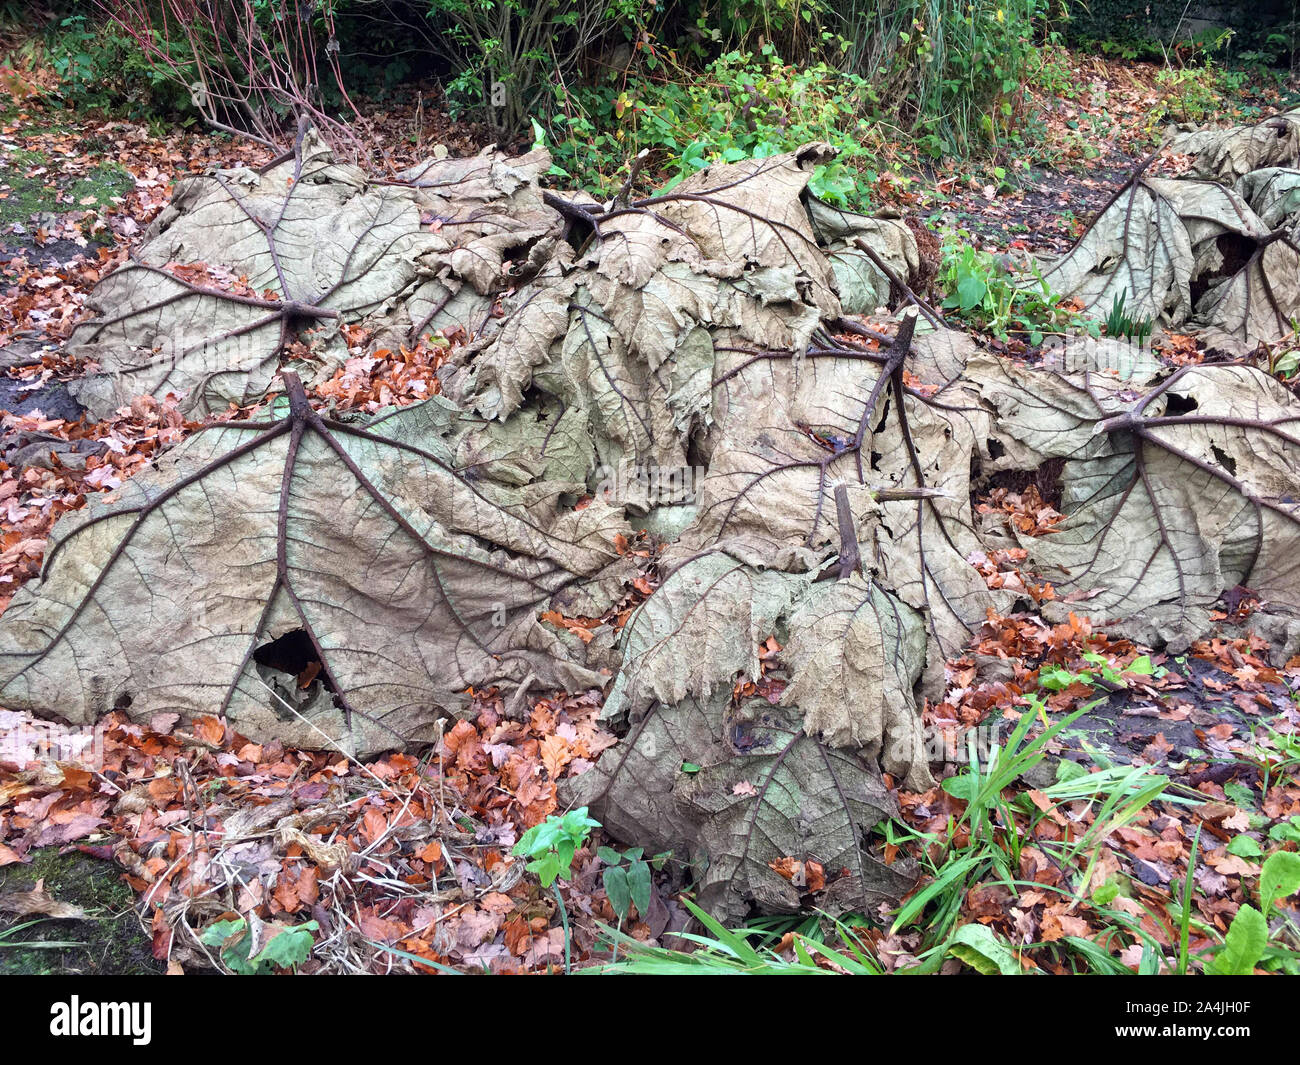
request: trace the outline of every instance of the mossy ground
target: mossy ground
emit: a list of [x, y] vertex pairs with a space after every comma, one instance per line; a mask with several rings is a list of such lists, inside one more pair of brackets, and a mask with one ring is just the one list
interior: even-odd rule
[[[45, 919], [30, 925], [35, 917], [0, 914], [0, 975], [84, 974], [109, 975], [145, 975], [162, 973], [162, 966], [152, 957], [150, 941], [133, 910], [134, 894], [113, 864], [74, 852], [60, 856], [56, 847], [35, 851], [32, 863], [10, 865], [0, 869], [0, 894], [31, 891], [42, 878], [47, 892], [58, 901], [75, 904], [94, 915], [92, 919]], [[39, 945], [51, 942], [72, 942], [80, 945], [50, 948]]]
[[[111, 205], [116, 197], [125, 196], [133, 186], [133, 178], [127, 170], [115, 163], [102, 163], [80, 176], [70, 177], [59, 172], [57, 161], [29, 149], [11, 149], [0, 154], [6, 171], [0, 179], [0, 230], [17, 224], [29, 225], [34, 217], [43, 214], [60, 214]], [[46, 167], [46, 173], [32, 173]]]

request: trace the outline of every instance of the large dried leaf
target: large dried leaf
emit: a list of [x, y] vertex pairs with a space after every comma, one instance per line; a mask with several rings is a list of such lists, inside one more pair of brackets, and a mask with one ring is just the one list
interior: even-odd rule
[[674, 552], [721, 547], [753, 564], [806, 571], [845, 553], [847, 535], [868, 570], [879, 572], [908, 605], [925, 612], [931, 636], [931, 665], [960, 651], [993, 602], [981, 576], [964, 560], [977, 547], [970, 510], [970, 454], [984, 435], [985, 411], [973, 396], [957, 387], [942, 387], [934, 396], [923, 396], [903, 383], [900, 372], [910, 341], [910, 333], [888, 355], [839, 349], [799, 361], [773, 353], [732, 355], [714, 402], [720, 429], [700, 491], [697, 522], [682, 533]]
[[1167, 145], [1172, 151], [1193, 156], [1192, 172], [1197, 176], [1232, 183], [1252, 171], [1274, 166], [1293, 167], [1300, 166], [1300, 111], [1292, 111], [1264, 119], [1252, 125], [1179, 132], [1167, 141]]
[[983, 379], [983, 395], [998, 413], [993, 432], [1013, 446], [1026, 447], [1038, 460], [1063, 459], [1060, 508], [1067, 516], [1050, 535], [1024, 539], [1032, 563], [1053, 581], [1062, 597], [1075, 596], [1092, 617], [1122, 622], [1146, 639], [1185, 642], [1206, 629], [1209, 609], [1224, 591], [1238, 584], [1257, 589], [1273, 610], [1300, 616], [1300, 415], [1289, 393], [1266, 373], [1251, 367], [1232, 365], [1187, 368], [1137, 390], [1105, 376], [1061, 375], [991, 363], [971, 367]]
[[[1, 623], [0, 702], [86, 719], [116, 704], [132, 714], [225, 712], [245, 735], [371, 750], [429, 736], [435, 718], [484, 685], [610, 686], [605, 711], [634, 730], [574, 791], [615, 833], [694, 862], [706, 904], [722, 914], [806, 906], [801, 888], [771, 869], [781, 858], [822, 863], [832, 885], [811, 901], [837, 912], [899, 897], [911, 876], [871, 859], [863, 840], [890, 807], [875, 762], [916, 790], [930, 785], [916, 700], [993, 609], [1011, 606], [966, 560], [997, 538], [972, 518], [973, 477], [1060, 467], [1062, 525], [1024, 545], [1072, 606], [1185, 640], [1225, 587], [1245, 582], [1286, 611], [1300, 588], [1294, 402], [1279, 385], [1247, 367], [1204, 367], [1171, 374], [1135, 348], [1081, 339], [1055, 353], [1054, 373], [978, 356], [969, 337], [903, 317], [892, 342], [842, 317], [845, 306], [876, 307], [914, 266], [915, 245], [905, 225], [830, 211], [805, 187], [826, 146], [705, 170], [658, 197], [607, 202], [538, 190], [545, 154], [438, 161], [386, 184], [333, 164], [307, 138], [296, 158], [262, 175], [242, 172], [196, 182], [119, 280], [122, 296], [97, 325], [113, 403], [139, 388], [187, 388], [199, 409], [260, 395], [287, 340], [312, 324], [326, 354], [341, 322], [359, 321], [398, 337], [449, 324], [472, 334], [439, 374], [443, 394], [360, 427], [314, 413], [297, 385], [283, 421], [220, 424], [197, 434], [118, 494], [61, 520], [40, 582], [21, 591]], [[1184, 321], [1205, 311], [1244, 341], [1278, 328], [1294, 216], [1294, 171], [1249, 174], [1237, 187], [1136, 177], [1051, 275], [1103, 314], [1121, 290], [1130, 316]], [[539, 621], [542, 612], [601, 617], [637, 574], [628, 519], [658, 535], [660, 586], [619, 631], [590, 643]], [[189, 316], [206, 344], [223, 346], [221, 372], [198, 377], [168, 331]], [[169, 352], [161, 379], [119, 360], [133, 344]], [[194, 281], [196, 263], [256, 292], [239, 300]], [[284, 240], [296, 247], [291, 267], [277, 261]]]
[[758, 647], [774, 630], [808, 579], [771, 570], [759, 571], [719, 551], [698, 557], [677, 568], [628, 623], [623, 634], [624, 664], [604, 709], [608, 716], [640, 711], [654, 701], [677, 703], [694, 694], [707, 699], [715, 689], [729, 690], [738, 674], [755, 680], [759, 674]]
[[1252, 208], [1253, 202], [1277, 218], [1290, 198], [1284, 182], [1243, 182], [1237, 191], [1210, 180], [1150, 178], [1140, 170], [1111, 200], [1071, 250], [1043, 272], [1053, 290], [1075, 297], [1100, 318], [1122, 300], [1125, 315], [1136, 322], [1146, 320], [1169, 326], [1189, 325], [1202, 329], [1214, 345], [1243, 351], [1262, 341], [1273, 342], [1289, 332], [1291, 318], [1300, 312], [1300, 259], [1295, 238], [1284, 228], [1271, 228]]
[[819, 243], [827, 249], [834, 273], [836, 287], [844, 312], [851, 314], [871, 314], [882, 308], [891, 306], [891, 298], [899, 298], [901, 293], [893, 292], [890, 278], [881, 264], [900, 279], [909, 279], [920, 267], [920, 256], [914, 235], [900, 219], [885, 216], [869, 217], [833, 207], [811, 197], [807, 205]]
[[709, 700], [692, 700], [652, 709], [620, 746], [564, 789], [566, 802], [586, 805], [617, 836], [637, 840], [653, 850], [670, 850], [699, 870], [699, 901], [720, 919], [740, 919], [755, 905], [763, 912], [796, 913], [805, 905], [805, 891], [771, 867], [782, 858], [820, 862], [832, 879], [825, 890], [811, 902], [833, 914], [895, 902], [915, 884], [916, 872], [906, 861], [889, 866], [867, 850], [867, 834], [880, 820], [895, 813], [895, 805], [872, 762], [849, 750], [832, 748], [807, 735], [797, 712], [752, 698], [735, 705], [723, 694]]
[[80, 401], [101, 417], [141, 393], [183, 395], [185, 407], [201, 414], [260, 399], [274, 374], [282, 347], [301, 333], [318, 355], [328, 359], [344, 351], [337, 332], [341, 323], [400, 320], [409, 338], [451, 324], [478, 329], [489, 314], [495, 294], [511, 283], [506, 257], [521, 256], [558, 226], [559, 216], [542, 205], [536, 183], [544, 152], [510, 161], [493, 154], [466, 160], [431, 162], [403, 182], [372, 182], [356, 167], [338, 164], [312, 131], [305, 133], [295, 154], [262, 173], [244, 168], [186, 179], [130, 261], [96, 287], [91, 303], [100, 316], [74, 330], [68, 351], [100, 363], [101, 371], [72, 386]]
[[[691, 439], [712, 426], [712, 385], [718, 349], [759, 344], [797, 353], [806, 349], [823, 315], [839, 315], [829, 263], [817, 244], [802, 195], [825, 146], [814, 145], [788, 155], [702, 170], [666, 194], [602, 212], [577, 200], [561, 202], [561, 212], [588, 217], [592, 240], [576, 260], [554, 262], [510, 300], [498, 331], [466, 353], [462, 367], [447, 376], [447, 392], [466, 406], [496, 419], [512, 414], [535, 392], [582, 411], [592, 431], [599, 465], [621, 486], [635, 486], [637, 469], [686, 469]], [[612, 499], [644, 512], [652, 504], [633, 489]]]
[[320, 418], [298, 393], [288, 418], [274, 423], [229, 423], [193, 436], [154, 471], [128, 482], [115, 502], [94, 504], [60, 524], [40, 583], [24, 588], [4, 615], [5, 650], [0, 656], [0, 698], [5, 705], [86, 720], [116, 706], [141, 717], [169, 710], [189, 715], [225, 711], [244, 733], [318, 746], [323, 736], [366, 752], [427, 735], [440, 712], [458, 707], [466, 687], [535, 674], [544, 683], [579, 687], [599, 680], [547, 643], [536, 619], [555, 593], [616, 558], [613, 537], [626, 527], [618, 514], [597, 503], [577, 512], [556, 506], [562, 481], [507, 486], [459, 473], [451, 462], [450, 410], [432, 401], [357, 427]]
[[919, 789], [928, 784], [919, 714], [911, 694], [925, 664], [926, 629], [922, 616], [873, 583], [853, 574], [848, 580], [817, 583], [788, 616], [789, 642], [784, 653], [793, 677], [782, 703], [802, 710], [805, 731], [832, 746], [857, 748], [873, 760], [881, 755], [885, 768], [903, 777], [904, 786]]

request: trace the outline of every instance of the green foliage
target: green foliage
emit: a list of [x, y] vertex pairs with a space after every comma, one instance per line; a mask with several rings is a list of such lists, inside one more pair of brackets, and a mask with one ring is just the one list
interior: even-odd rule
[[543, 887], [550, 887], [558, 877], [568, 880], [575, 851], [586, 842], [592, 828], [600, 827], [600, 823], [588, 817], [588, 807], [580, 807], [561, 816], [551, 815], [544, 821], [526, 831], [512, 850], [513, 856], [530, 858], [526, 868], [537, 875]]
[[[134, 116], [172, 112], [184, 107], [186, 99], [169, 73], [158, 64], [150, 62], [136, 42], [111, 21], [93, 20], [84, 14], [71, 14], [52, 23], [43, 34], [28, 41], [24, 46], [27, 61], [44, 61], [59, 78], [59, 93], [67, 104], [80, 109], [121, 110]], [[160, 47], [169, 47], [160, 37], [154, 37]]]
[[946, 243], [942, 250], [939, 282], [948, 295], [942, 305], [979, 329], [1005, 341], [1013, 335], [1025, 338], [1031, 345], [1041, 344], [1046, 335], [1082, 331], [1096, 334], [1099, 326], [1062, 306], [1065, 296], [1053, 292], [1035, 264], [1031, 280], [1014, 276], [1006, 257], [983, 251], [960, 239], [969, 234], [957, 234], [958, 241]]
[[814, 194], [841, 206], [865, 207], [875, 180], [872, 124], [865, 116], [874, 101], [868, 82], [822, 63], [800, 68], [783, 62], [769, 44], [756, 56], [730, 51], [710, 63], [699, 77], [683, 70], [660, 68], [653, 80], [636, 81], [627, 86], [601, 85], [562, 95], [566, 110], [558, 111], [551, 120], [552, 150], [560, 171], [584, 185], [598, 188], [617, 184], [615, 177], [627, 159], [648, 148], [650, 169], [669, 173], [668, 187], [711, 163], [771, 156], [811, 141], [827, 141], [840, 151], [834, 162], [817, 167], [810, 184]]
[[49, 918], [39, 918], [29, 921], [18, 923], [0, 931], [0, 950], [8, 948], [58, 950], [85, 946], [85, 942], [64, 940], [24, 940], [16, 938], [17, 934], [27, 929], [51, 922]]
[[[454, 115], [470, 113], [509, 134], [520, 134], [527, 126], [530, 113], [545, 118], [551, 111], [554, 90], [562, 96], [577, 77], [584, 57], [593, 56], [602, 46], [636, 35], [641, 6], [630, 0], [427, 0], [424, 40], [451, 67], [446, 86]], [[493, 85], [499, 85], [501, 96], [494, 100]]]
[[894, 0], [890, 2], [844, 0], [834, 5], [841, 18], [834, 27], [851, 39], [851, 66], [878, 86], [892, 116], [902, 128], [919, 132], [924, 147], [934, 156], [995, 146], [1014, 125], [1023, 101], [1023, 87], [1036, 60], [1038, 37], [1050, 12], [1047, 0]]
[[1150, 318], [1135, 320], [1125, 314], [1127, 290], [1118, 292], [1113, 300], [1111, 308], [1105, 321], [1106, 335], [1113, 338], [1122, 338], [1142, 346], [1152, 332], [1153, 324]]
[[[1277, 936], [1278, 946], [1270, 947], [1269, 917], [1276, 901], [1300, 891], [1300, 855], [1292, 852], [1276, 851], [1265, 860], [1261, 869], [1259, 885], [1260, 910], [1248, 905], [1242, 905], [1235, 916], [1222, 945], [1205, 968], [1205, 972], [1216, 975], [1249, 975], [1263, 963], [1266, 967], [1295, 971], [1300, 964], [1300, 954], [1281, 945], [1281, 935]], [[1252, 839], [1254, 853], [1243, 853], [1243, 848], [1233, 846], [1250, 837], [1238, 836], [1228, 846], [1228, 852], [1248, 857], [1257, 857], [1263, 852]], [[1293, 943], [1296, 930], [1288, 918], [1283, 927], [1289, 924]]]
[[[758, 924], [733, 930], [727, 928], [688, 899], [682, 899], [683, 904], [705, 929], [705, 934], [681, 933], [672, 937], [692, 945], [690, 951], [649, 945], [612, 928], [602, 930], [613, 949], [622, 950], [625, 956], [622, 962], [596, 965], [581, 971], [593, 975], [617, 973], [645, 975], [831, 975], [837, 971], [855, 975], [880, 975], [881, 967], [859, 946], [849, 921], [825, 920], [825, 924], [839, 937], [841, 950], [827, 944], [821, 921], [814, 920], [790, 936], [795, 959], [789, 961], [771, 947], [782, 935]], [[831, 969], [819, 965], [818, 956], [831, 964]]]
[[611, 847], [599, 847], [597, 853], [605, 866], [602, 877], [607, 896], [618, 920], [620, 929], [628, 919], [633, 907], [643, 919], [649, 910], [652, 888], [651, 867], [659, 868], [670, 855], [666, 854], [657, 855], [648, 862], [643, 858], [644, 848], [631, 848], [621, 854]]
[[[942, 960], [967, 890], [989, 878], [1012, 884], [1017, 877], [1022, 842], [1017, 834], [1015, 814], [1003, 792], [1021, 775], [1042, 761], [1051, 740], [1086, 710], [1078, 710], [1031, 739], [1027, 736], [1043, 704], [1037, 703], [1022, 716], [1004, 745], [997, 745], [982, 759], [972, 745], [968, 753], [968, 769], [943, 781], [943, 789], [966, 804], [961, 817], [943, 840], [906, 830], [907, 835], [920, 836], [934, 878], [906, 901], [895, 916], [892, 932], [916, 924], [927, 930], [927, 941], [932, 945], [929, 955], [935, 969]], [[955, 828], [967, 827], [965, 846], [954, 844]]]
[[1078, 99], [1086, 88], [1079, 80], [1077, 74], [1069, 62], [1069, 53], [1057, 38], [1039, 48], [1035, 65], [1031, 68], [1031, 79], [1035, 87], [1046, 95], [1060, 99]]
[[1269, 914], [1275, 901], [1292, 895], [1300, 890], [1300, 855], [1292, 852], [1276, 851], [1267, 858], [1261, 870], [1259, 891], [1262, 911], [1265, 915]]
[[313, 933], [320, 928], [315, 920], [285, 929], [273, 937], [256, 956], [250, 957], [253, 937], [244, 918], [240, 918], [216, 922], [203, 931], [201, 942], [205, 945], [219, 949], [222, 961], [235, 975], [264, 975], [272, 973], [277, 969], [290, 969], [305, 962], [310, 956], [314, 941]]
[[1269, 831], [1269, 838], [1276, 842], [1300, 844], [1300, 815], [1293, 815], [1286, 821], [1280, 822], [1272, 826]]
[[1259, 911], [1248, 905], [1243, 905], [1239, 909], [1228, 932], [1223, 946], [1206, 970], [1211, 975], [1250, 975], [1265, 951], [1268, 939], [1267, 922]]
[[686, 6], [683, 21], [690, 24], [690, 30], [682, 42], [686, 50], [697, 57], [708, 58], [715, 50], [755, 49], [767, 44], [775, 45], [782, 54], [792, 59], [811, 59], [817, 54], [823, 42], [833, 36], [825, 28], [834, 17], [835, 3], [826, 0], [692, 0]]
[[1293, 320], [1291, 336], [1270, 352], [1268, 369], [1270, 373], [1285, 381], [1294, 378], [1300, 370], [1300, 321]]
[[[1058, 782], [1039, 790], [1051, 805], [1046, 812], [1010, 785], [1043, 761], [1053, 740], [1092, 706], [1080, 708], [1031, 739], [1027, 736], [1033, 723], [1044, 718], [1044, 703], [1034, 699], [1006, 741], [981, 758], [972, 745], [966, 770], [942, 782], [944, 789], [967, 804], [965, 809], [943, 838], [906, 829], [906, 834], [920, 840], [933, 879], [904, 903], [894, 919], [894, 932], [912, 925], [923, 930], [927, 949], [919, 954], [921, 972], [936, 971], [946, 956], [956, 957], [980, 971], [1003, 971], [1010, 946], [955, 926], [967, 893], [979, 884], [1000, 883], [1016, 893], [1021, 885], [1043, 890], [1041, 883], [1025, 884], [1019, 879], [1020, 855], [1025, 846], [1039, 846], [1062, 870], [1083, 864], [1076, 901], [1090, 882], [1103, 839], [1136, 818], [1152, 801], [1183, 802], [1166, 794], [1170, 781], [1142, 766], [1110, 766], [1091, 771], [1063, 760], [1057, 767]], [[1033, 827], [1055, 807], [1083, 802], [1091, 805], [1094, 815], [1090, 828], [1075, 839], [1050, 842], [1037, 837]], [[1122, 931], [1144, 941], [1141, 926], [1119, 911], [1106, 908], [1125, 888], [1110, 883], [1097, 890], [1089, 901], [1114, 923], [1112, 935]], [[1084, 960], [1087, 971], [1127, 972], [1110, 953], [1083, 939], [1066, 944]], [[1152, 966], [1159, 964], [1159, 945], [1152, 941]], [[1068, 896], [1068, 886], [1055, 889]]]
[[949, 954], [984, 975], [1018, 975], [1023, 971], [1015, 954], [1009, 945], [1000, 940], [991, 929], [984, 925], [972, 923], [963, 926], [954, 933], [948, 949]]
[[571, 972], [571, 935], [567, 911], [557, 882], [559, 878], [569, 879], [573, 859], [577, 849], [586, 842], [592, 829], [600, 826], [599, 822], [589, 817], [587, 806], [570, 811], [561, 816], [551, 815], [544, 821], [526, 831], [512, 850], [513, 856], [530, 858], [526, 868], [538, 876], [542, 886], [552, 889], [562, 921], [565, 944], [565, 972]]
[[1169, 67], [1157, 72], [1156, 84], [1162, 91], [1161, 99], [1149, 113], [1148, 124], [1153, 130], [1168, 121], [1202, 123], [1223, 109], [1223, 100], [1219, 70], [1207, 62], [1204, 66]]
[[1081, 670], [1076, 672], [1054, 664], [1046, 664], [1039, 668], [1038, 683], [1041, 688], [1051, 691], [1060, 691], [1075, 683], [1080, 683], [1095, 688], [1099, 680], [1111, 688], [1124, 688], [1128, 686], [1123, 674], [1131, 674], [1159, 678], [1164, 676], [1169, 670], [1154, 665], [1149, 655], [1139, 656], [1121, 670], [1116, 670], [1105, 656], [1092, 652], [1087, 652], [1081, 657], [1097, 668]]
[[[621, 73], [602, 83], [578, 87], [556, 78], [554, 109], [540, 108], [560, 171], [586, 185], [610, 187], [625, 161], [647, 147], [674, 182], [712, 162], [765, 157], [816, 139], [830, 142], [841, 154], [812, 176], [813, 193], [837, 205], [866, 209], [877, 177], [877, 147], [905, 132], [929, 156], [994, 147], [1015, 124], [1028, 72], [1037, 61], [1034, 39], [1046, 0], [956, 2], [952, 0], [898, 0], [882, 4], [833, 3], [823, 7], [798, 0], [743, 0], [697, 16], [694, 45], [680, 51], [643, 47], [632, 79]], [[723, 46], [753, 39], [754, 50], [729, 49], [709, 59], [705, 42]], [[824, 23], [842, 29], [845, 36], [816, 27]]]

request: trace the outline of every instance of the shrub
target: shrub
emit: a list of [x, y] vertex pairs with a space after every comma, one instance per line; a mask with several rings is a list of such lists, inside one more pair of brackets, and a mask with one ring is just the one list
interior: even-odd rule
[[578, 182], [595, 187], [608, 186], [626, 159], [647, 148], [652, 152], [651, 166], [667, 172], [670, 185], [711, 163], [770, 156], [816, 140], [828, 141], [841, 151], [837, 161], [818, 167], [811, 182], [814, 193], [836, 204], [861, 207], [868, 202], [875, 177], [873, 147], [880, 135], [866, 115], [875, 102], [871, 86], [862, 78], [844, 75], [823, 62], [802, 68], [783, 62], [769, 44], [758, 57], [730, 51], [707, 65], [702, 76], [691, 76], [678, 69], [625, 87], [603, 86], [562, 94], [552, 125], [557, 166]]
[[931, 153], [960, 152], [995, 142], [1011, 127], [1023, 98], [1023, 85], [1037, 53], [1037, 37], [1044, 31], [1048, 13], [1048, 0], [835, 0], [829, 26], [848, 40], [847, 68], [873, 82], [903, 130], [920, 130]]

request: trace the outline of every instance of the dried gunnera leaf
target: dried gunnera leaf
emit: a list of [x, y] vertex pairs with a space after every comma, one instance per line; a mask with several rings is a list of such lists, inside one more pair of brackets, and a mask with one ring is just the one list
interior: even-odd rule
[[445, 374], [445, 391], [463, 405], [493, 419], [508, 417], [535, 395], [545, 395], [583, 413], [592, 433], [599, 467], [613, 473], [614, 501], [644, 512], [654, 505], [636, 489], [638, 469], [688, 469], [692, 439], [712, 428], [713, 381], [718, 351], [760, 345], [793, 352], [805, 351], [823, 315], [839, 315], [830, 264], [818, 245], [802, 195], [815, 165], [829, 149], [813, 144], [795, 153], [701, 170], [665, 194], [608, 209], [558, 197], [547, 200], [589, 229], [591, 238], [575, 260], [552, 263], [504, 302], [505, 317], [492, 334], [457, 357], [460, 364]]
[[[1192, 313], [1191, 282], [1210, 266], [1218, 238], [1232, 233], [1248, 239], [1267, 235], [1263, 225], [1231, 191], [1213, 182], [1149, 178], [1141, 172], [1120, 189], [1067, 254], [1049, 266], [1042, 275], [1053, 291], [1073, 296], [1100, 315], [1108, 312], [1116, 298], [1125, 297], [1124, 312], [1135, 321], [1146, 319], [1173, 325], [1182, 324]], [[1183, 221], [1185, 215], [1193, 220], [1191, 227]]]
[[921, 741], [919, 716], [911, 693], [926, 661], [927, 630], [921, 614], [862, 576], [813, 583], [811, 576], [755, 569], [721, 551], [696, 558], [676, 569], [630, 620], [622, 636], [623, 664], [605, 705], [605, 716], [638, 715], [651, 705], [674, 705], [730, 689], [737, 676], [755, 681], [761, 674], [756, 648], [773, 632], [787, 644], [784, 658], [792, 678], [782, 703], [802, 711], [805, 731], [832, 745], [855, 748], [872, 758], [882, 757], [885, 768], [919, 789], [931, 784]]
[[[1017, 593], [989, 587], [968, 557], [1019, 536], [1031, 570], [1095, 618], [1179, 642], [1198, 635], [1222, 590], [1241, 583], [1300, 619], [1300, 419], [1291, 394], [1261, 370], [1238, 364], [1170, 370], [1109, 340], [1066, 344], [1049, 371], [980, 355], [968, 337], [907, 314], [883, 333], [843, 317], [844, 304], [885, 300], [912, 261], [907, 227], [829, 210], [806, 187], [827, 146], [705, 169], [658, 196], [607, 201], [537, 189], [545, 154], [441, 161], [387, 183], [332, 163], [307, 136], [293, 158], [263, 173], [228, 172], [189, 185], [130, 266], [100, 285], [102, 318], [77, 330], [113, 378], [104, 405], [138, 390], [180, 389], [200, 411], [261, 394], [288, 339], [318, 336], [327, 351], [341, 323], [380, 324], [390, 334], [454, 323], [472, 335], [439, 371], [440, 395], [362, 424], [316, 412], [292, 372], [285, 417], [209, 425], [120, 489], [57, 524], [40, 581], [21, 589], [0, 621], [0, 704], [86, 721], [115, 706], [133, 715], [222, 713], [245, 736], [368, 752], [428, 738], [470, 687], [605, 689], [605, 715], [631, 731], [571, 788], [617, 837], [689, 859], [713, 912], [868, 909], [909, 889], [913, 871], [875, 859], [867, 835], [893, 809], [877, 763], [909, 789], [931, 784], [916, 696], [940, 690], [944, 660], [961, 654], [990, 611], [1010, 611]], [[1294, 173], [1251, 172], [1236, 185], [1135, 177], [1048, 278], [1104, 315], [1122, 292], [1130, 317], [1201, 323], [1247, 343], [1275, 334], [1293, 301]], [[1058, 524], [1034, 538], [974, 522], [971, 493], [998, 473], [1060, 470]], [[622, 599], [645, 560], [626, 543], [637, 529], [653, 530], [658, 586], [617, 632], [608, 627], [589, 645], [541, 616], [601, 617]], [[771, 866], [787, 858], [821, 862], [831, 882], [812, 899]], [[216, 365], [191, 362], [182, 327], [219, 352]], [[166, 357], [134, 366], [135, 348]]]
[[1247, 202], [1270, 232], [1289, 223], [1293, 225], [1300, 215], [1300, 168], [1271, 167], [1253, 171], [1243, 176], [1235, 186], [1236, 193]]
[[[1143, 167], [1114, 195], [1070, 251], [1043, 270], [1043, 277], [1053, 290], [1079, 299], [1094, 315], [1105, 316], [1118, 306], [1133, 323], [1145, 321], [1173, 327], [1187, 324], [1204, 332], [1210, 345], [1242, 353], [1262, 342], [1274, 342], [1291, 331], [1291, 321], [1300, 311], [1300, 241], [1283, 204], [1291, 203], [1285, 181], [1244, 181], [1234, 190], [1211, 180], [1148, 178]], [[1275, 221], [1267, 224], [1252, 208], [1253, 201]]]
[[506, 158], [490, 147], [470, 158], [428, 160], [398, 175], [398, 183], [412, 190], [420, 209], [421, 222], [438, 235], [437, 246], [420, 257], [418, 284], [403, 300], [413, 339], [430, 330], [460, 327], [473, 337], [492, 325], [495, 300], [499, 293], [536, 273], [553, 256], [563, 223], [560, 215], [545, 204], [538, 180], [550, 169], [551, 156], [542, 148], [516, 158]]
[[1254, 124], [1220, 129], [1187, 130], [1178, 132], [1166, 139], [1166, 146], [1172, 151], [1193, 157], [1192, 173], [1197, 176], [1232, 183], [1252, 171], [1275, 166], [1300, 167], [1300, 111], [1294, 110], [1266, 118]]
[[653, 701], [678, 702], [693, 694], [708, 696], [715, 689], [729, 689], [737, 673], [755, 679], [759, 674], [758, 647], [774, 630], [809, 577], [758, 570], [720, 551], [698, 557], [677, 568], [627, 623], [621, 641], [624, 653], [623, 666], [606, 702], [604, 715], [610, 717], [641, 710]]
[[[868, 835], [877, 822], [897, 812], [873, 762], [851, 749], [831, 747], [806, 734], [799, 712], [752, 697], [734, 706], [728, 691], [706, 698], [653, 707], [623, 741], [587, 773], [563, 785], [562, 802], [587, 806], [613, 834], [688, 859], [699, 875], [699, 901], [722, 920], [744, 917], [754, 905], [763, 913], [792, 913], [811, 903], [834, 915], [894, 902], [914, 886], [918, 873], [906, 859], [889, 866], [871, 852]], [[779, 858], [806, 855], [840, 874], [811, 900], [771, 867]]]
[[786, 618], [789, 635], [784, 655], [792, 677], [782, 704], [800, 708], [806, 732], [835, 747], [857, 748], [872, 759], [881, 758], [886, 769], [899, 774], [905, 786], [919, 789], [929, 784], [920, 718], [912, 693], [925, 665], [927, 634], [922, 614], [856, 573], [846, 580], [818, 582], [809, 589]]
[[1146, 641], [1182, 645], [1208, 628], [1208, 611], [1225, 589], [1239, 584], [1257, 590], [1272, 611], [1300, 617], [1300, 417], [1289, 391], [1260, 369], [1239, 365], [1185, 367], [1139, 389], [1103, 375], [1057, 375], [990, 361], [971, 367], [981, 377], [983, 396], [998, 412], [992, 432], [1012, 446], [1028, 448], [1038, 460], [1063, 459], [1059, 508], [1066, 516], [1048, 536], [1020, 538], [1032, 566], [1055, 584], [1059, 597], [1086, 594], [1087, 612]]
[[311, 410], [295, 378], [286, 374], [291, 398], [289, 416], [277, 422], [231, 422], [197, 433], [151, 471], [124, 484], [116, 503], [94, 503], [59, 524], [39, 583], [23, 588], [4, 615], [0, 659], [0, 703], [86, 722], [115, 706], [144, 719], [157, 712], [224, 713], [245, 734], [317, 747], [323, 739], [366, 753], [428, 736], [439, 714], [459, 706], [466, 687], [535, 676], [539, 683], [580, 689], [600, 680], [546, 639], [537, 619], [553, 595], [617, 558], [614, 537], [629, 532], [620, 514], [596, 502], [579, 511], [557, 506], [564, 482], [504, 485], [459, 474], [443, 436], [448, 410], [435, 404], [417, 405], [359, 427], [329, 420]]
[[472, 330], [488, 317], [495, 294], [513, 281], [502, 270], [507, 255], [532, 246], [558, 227], [559, 216], [541, 204], [535, 180], [544, 163], [537, 153], [512, 162], [495, 155], [431, 163], [405, 181], [374, 182], [355, 166], [339, 164], [311, 129], [300, 138], [294, 154], [263, 172], [243, 168], [187, 178], [128, 262], [97, 285], [90, 303], [99, 315], [73, 331], [67, 351], [99, 363], [100, 371], [71, 386], [76, 398], [102, 418], [140, 393], [181, 395], [186, 409], [200, 415], [259, 400], [272, 380], [283, 345], [300, 337], [325, 361], [344, 356], [340, 324], [383, 320], [398, 307], [414, 339], [432, 329], [457, 324]]
[[900, 219], [882, 216], [870, 217], [843, 210], [809, 196], [808, 208], [819, 243], [826, 249], [832, 265], [836, 289], [844, 312], [848, 314], [871, 314], [890, 305], [903, 295], [894, 291], [889, 272], [906, 283], [920, 268], [920, 255], [913, 232]]

